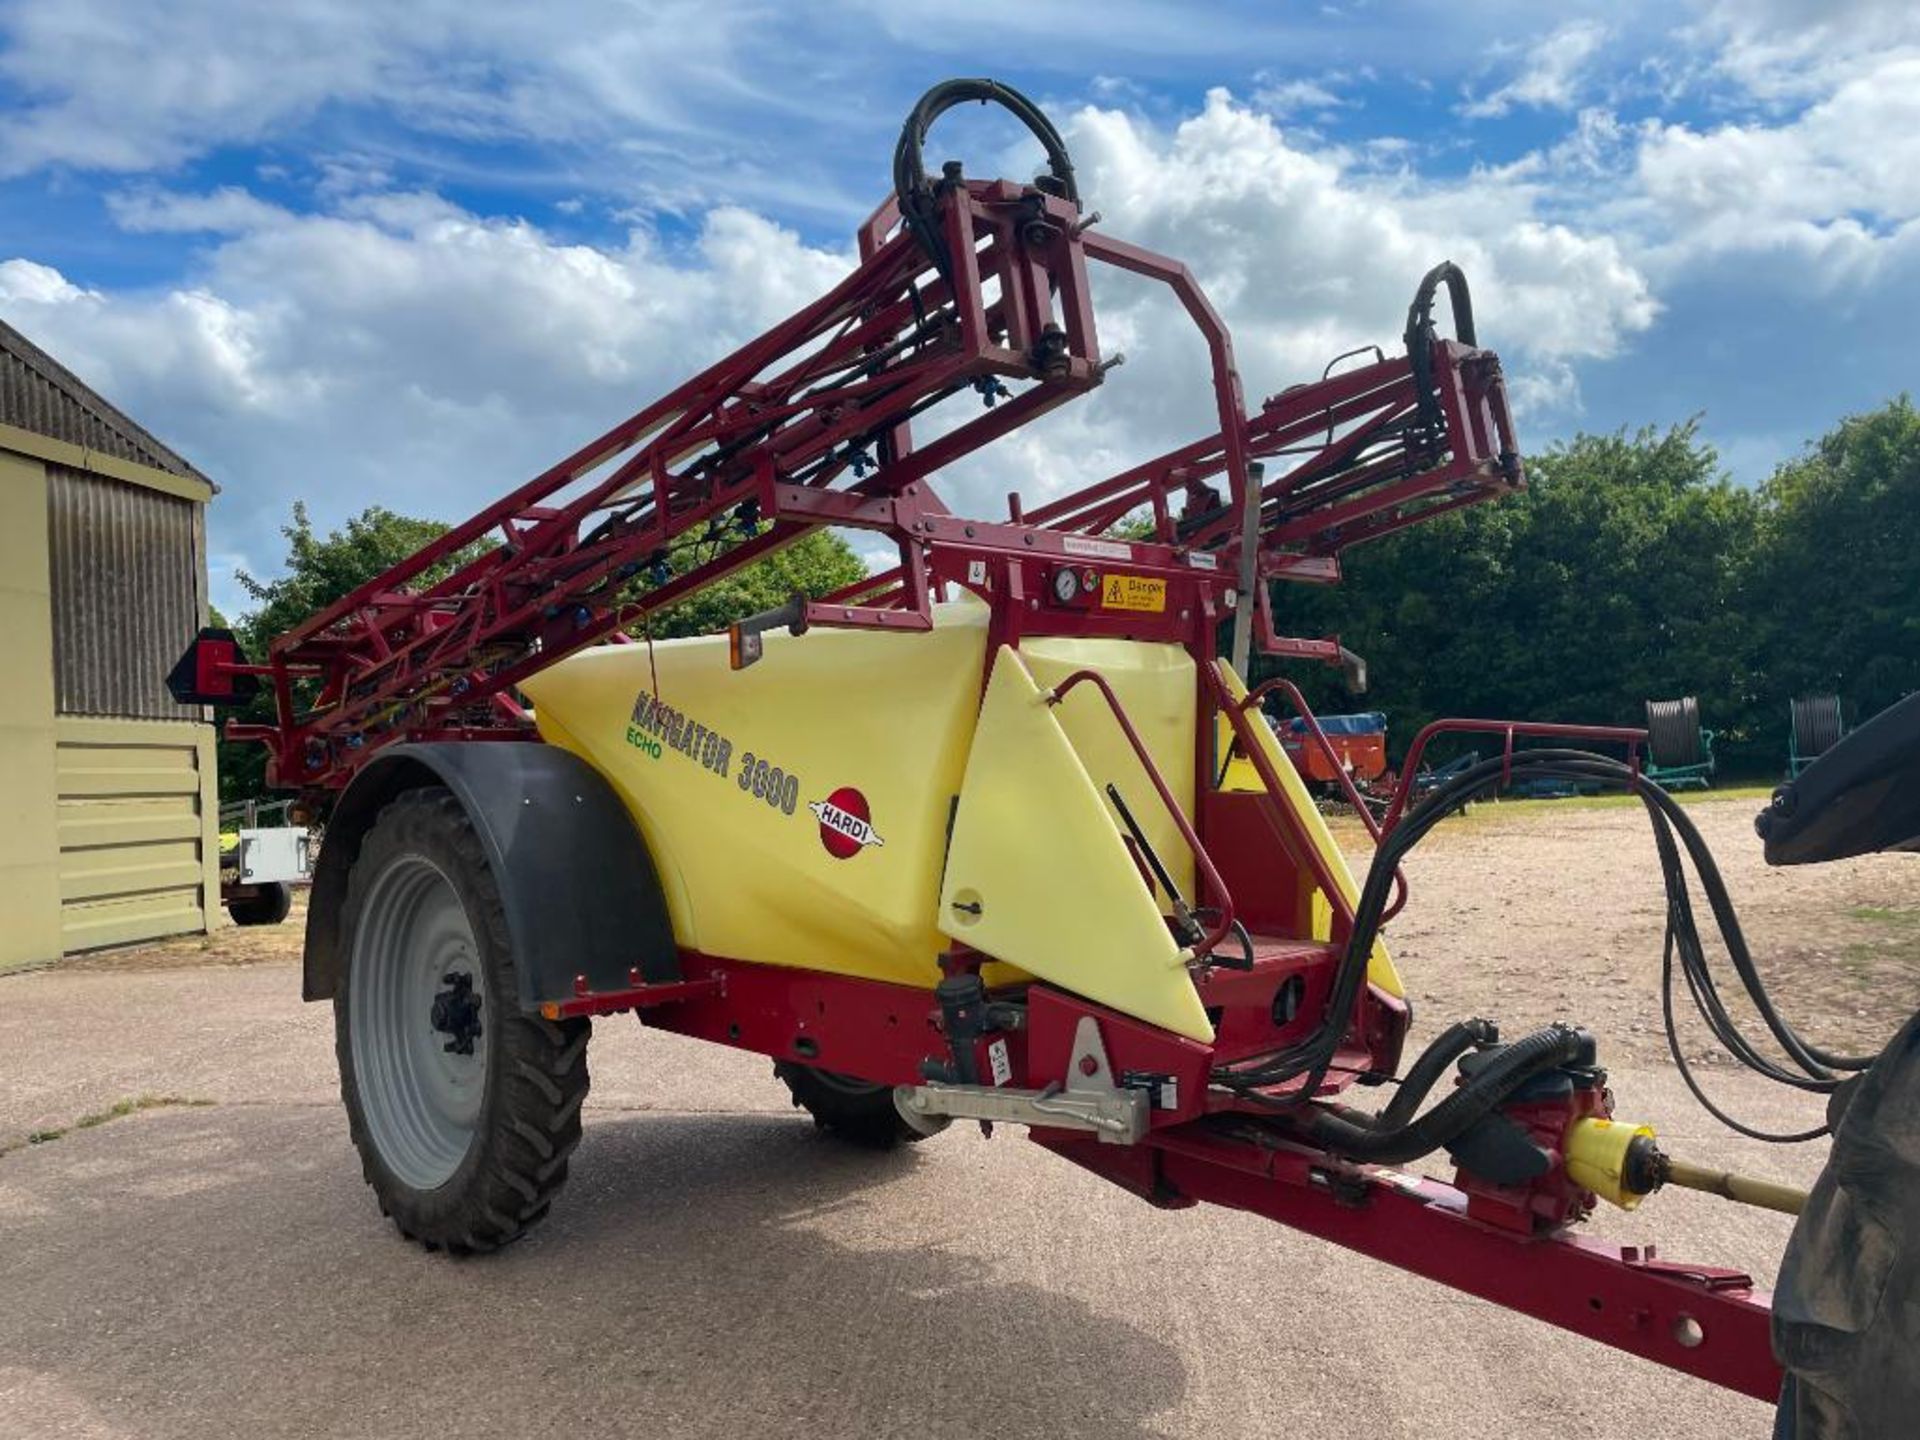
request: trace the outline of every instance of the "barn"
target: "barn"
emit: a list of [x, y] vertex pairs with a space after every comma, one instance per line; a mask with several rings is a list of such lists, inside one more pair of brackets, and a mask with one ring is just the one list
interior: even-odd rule
[[163, 677], [207, 614], [206, 505], [217, 490], [210, 480], [14, 329], [0, 321], [0, 633], [6, 637], [6, 683], [0, 686], [0, 971], [87, 950], [208, 929], [219, 908], [218, 808], [213, 727], [202, 710], [172, 703]]

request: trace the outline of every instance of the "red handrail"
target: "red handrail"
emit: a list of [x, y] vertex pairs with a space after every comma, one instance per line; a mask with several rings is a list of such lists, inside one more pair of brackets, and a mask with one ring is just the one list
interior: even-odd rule
[[[1291, 809], [1286, 803], [1282, 786], [1265, 752], [1257, 745], [1249, 720], [1212, 665], [1201, 665], [1201, 670], [1216, 708], [1228, 721], [1249, 760], [1260, 778], [1268, 796], [1291, 817]], [[1319, 847], [1300, 836], [1306, 862], [1333, 910], [1336, 931], [1350, 932], [1354, 921], [1353, 907]]]
[[1219, 922], [1192, 948], [1196, 956], [1208, 955], [1231, 932], [1234, 920], [1232, 897], [1199, 838], [1106, 679], [1096, 671], [1083, 669], [1069, 675], [1046, 694], [1047, 704], [1057, 706], [1071, 689], [1084, 682], [1092, 684], [1101, 694], [1192, 854], [1207, 890], [1218, 898]]
[[[1348, 802], [1360, 817], [1377, 846], [1383, 835], [1383, 828], [1366, 805], [1351, 777], [1296, 684], [1285, 677], [1273, 677], [1254, 689], [1238, 707], [1242, 712], [1253, 707], [1268, 694], [1276, 690], [1283, 691], [1299, 716], [1305, 722], [1308, 733], [1328, 761], [1344, 791]], [[1408, 898], [1408, 885], [1401, 867], [1396, 866], [1394, 873], [1396, 892], [1383, 918], [1390, 918], [1404, 908]]]

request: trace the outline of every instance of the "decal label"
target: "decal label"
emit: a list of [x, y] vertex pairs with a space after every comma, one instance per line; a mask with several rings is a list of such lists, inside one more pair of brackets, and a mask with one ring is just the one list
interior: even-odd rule
[[838, 859], [850, 859], [865, 848], [884, 846], [884, 841], [873, 828], [867, 800], [857, 788], [841, 786], [823, 800], [810, 802], [807, 807], [818, 820], [821, 842], [828, 853]]
[[1067, 554], [1096, 558], [1131, 561], [1134, 555], [1131, 546], [1122, 542], [1108, 541], [1069, 535], [1060, 540], [1062, 549]]
[[733, 753], [733, 743], [647, 692], [642, 691], [635, 700], [627, 732], [627, 742], [658, 759], [664, 748], [679, 751], [723, 779], [728, 775]]
[[1002, 1038], [992, 1042], [988, 1048], [992, 1082], [995, 1087], [1007, 1086], [1011, 1078], [1011, 1070], [1006, 1039]]
[[1163, 612], [1166, 607], [1166, 581], [1161, 579], [1109, 573], [1102, 578], [1100, 600], [1101, 608], [1141, 612]]
[[[626, 743], [654, 759], [660, 759], [666, 750], [678, 751], [720, 779], [728, 778], [733, 772], [735, 748], [732, 740], [693, 720], [647, 691], [638, 694], [625, 733]], [[798, 776], [749, 751], [741, 753], [736, 778], [738, 791], [784, 815], [794, 815], [801, 786]]]

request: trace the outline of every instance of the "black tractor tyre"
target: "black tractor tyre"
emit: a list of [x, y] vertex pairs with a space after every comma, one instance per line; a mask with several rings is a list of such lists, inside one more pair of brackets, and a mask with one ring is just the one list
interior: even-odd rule
[[1920, 1413], [1920, 1303], [1920, 1111], [1920, 1019], [1915, 1014], [1868, 1071], [1842, 1088], [1828, 1106], [1835, 1134], [1827, 1165], [1810, 1193], [1782, 1259], [1771, 1315], [1773, 1348], [1787, 1375], [1774, 1429], [1776, 1440], [1886, 1440], [1915, 1435], [1915, 1416]]
[[226, 907], [233, 922], [240, 926], [262, 926], [279, 924], [287, 918], [292, 906], [292, 891], [290, 886], [281, 882], [267, 882], [254, 887], [254, 894], [229, 901]]
[[468, 814], [448, 790], [428, 786], [403, 792], [380, 811], [352, 865], [341, 917], [342, 974], [334, 1001], [341, 1092], [365, 1179], [402, 1234], [430, 1249], [462, 1254], [491, 1251], [517, 1238], [544, 1216], [567, 1176], [569, 1158], [581, 1136], [581, 1108], [588, 1091], [588, 1019], [554, 1021], [520, 1011], [514, 961], [500, 893]]
[[807, 1065], [784, 1061], [775, 1063], [774, 1072], [791, 1093], [793, 1106], [807, 1110], [821, 1131], [863, 1148], [886, 1150], [904, 1143], [916, 1143], [929, 1137], [906, 1123], [894, 1104], [892, 1087], [873, 1084]]

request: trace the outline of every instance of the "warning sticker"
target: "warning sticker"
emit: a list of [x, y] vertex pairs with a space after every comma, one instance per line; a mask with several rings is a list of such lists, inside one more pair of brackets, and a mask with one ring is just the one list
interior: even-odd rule
[[1101, 608], [1146, 612], [1163, 612], [1166, 605], [1166, 581], [1162, 579], [1114, 574], [1107, 574], [1101, 579]]

